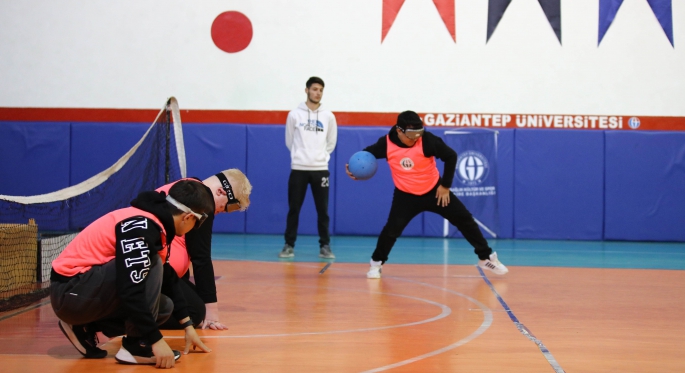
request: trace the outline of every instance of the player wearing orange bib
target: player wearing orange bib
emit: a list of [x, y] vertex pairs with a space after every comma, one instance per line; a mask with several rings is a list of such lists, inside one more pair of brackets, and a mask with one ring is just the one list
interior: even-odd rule
[[[373, 154], [377, 159], [386, 158], [390, 169], [395, 187], [391, 208], [387, 222], [380, 234], [370, 262], [371, 268], [367, 274], [367, 278], [380, 278], [382, 265], [388, 260], [389, 254], [397, 239], [411, 220], [420, 213], [428, 211], [439, 214], [459, 229], [467, 241], [474, 247], [474, 251], [479, 259], [478, 265], [497, 274], [504, 274], [509, 271], [498, 259], [496, 254], [488, 245], [472, 215], [455, 195], [450, 190], [457, 162], [457, 153], [444, 143], [442, 139], [424, 130], [421, 118], [414, 111], [405, 111], [398, 115], [397, 124], [393, 126], [387, 135], [382, 137], [374, 144], [363, 149]], [[441, 179], [436, 163], [436, 157], [445, 163], [445, 172]], [[355, 179], [347, 168], [347, 175]]]

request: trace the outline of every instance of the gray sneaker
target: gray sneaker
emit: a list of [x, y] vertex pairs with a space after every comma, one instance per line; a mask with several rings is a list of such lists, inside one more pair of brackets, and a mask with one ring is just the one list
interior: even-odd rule
[[319, 256], [320, 258], [331, 259], [335, 259], [335, 255], [333, 254], [331, 250], [330, 245], [324, 245], [320, 247], [320, 252]]
[[294, 257], [294, 247], [287, 244], [285, 244], [282, 250], [279, 254], [279, 258], [290, 258]]

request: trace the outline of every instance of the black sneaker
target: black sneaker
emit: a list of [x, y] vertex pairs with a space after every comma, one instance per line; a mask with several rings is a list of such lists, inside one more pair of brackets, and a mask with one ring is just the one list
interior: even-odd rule
[[77, 326], [73, 326], [61, 320], [60, 320], [58, 324], [63, 333], [77, 350], [86, 358], [95, 359], [105, 358], [108, 352], [97, 347], [98, 342], [96, 333], [88, 330], [87, 326], [83, 325]]
[[[115, 356], [116, 361], [122, 364], [149, 364], [153, 365], [156, 364], [156, 358], [153, 353], [151, 345], [139, 338], [133, 338], [124, 336], [122, 339], [122, 346]], [[174, 359], [178, 360], [181, 355], [180, 351], [172, 350], [174, 354]]]
[[335, 259], [335, 255], [333, 254], [331, 249], [329, 245], [322, 245], [320, 248], [320, 252], [319, 257], [326, 259]]
[[286, 244], [285, 244], [282, 250], [279, 254], [279, 258], [290, 258], [294, 257], [294, 247], [290, 245]]

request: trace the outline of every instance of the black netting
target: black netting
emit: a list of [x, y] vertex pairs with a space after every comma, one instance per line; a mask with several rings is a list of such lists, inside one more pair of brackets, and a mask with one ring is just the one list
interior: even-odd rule
[[[53, 193], [26, 197], [0, 196], [0, 310], [9, 299], [19, 299], [29, 294], [44, 291], [47, 287], [52, 260], [56, 258], [73, 236], [66, 233], [79, 231], [101, 216], [111, 211], [128, 206], [140, 191], [153, 190], [166, 183], [184, 177], [181, 170], [185, 168], [185, 156], [182, 149], [178, 150], [176, 144], [182, 144], [182, 139], [176, 140], [172, 120], [178, 117], [178, 107], [174, 106], [176, 114], [172, 116], [172, 107], [168, 103], [141, 140], [112, 167], [77, 185]], [[30, 220], [36, 224], [27, 224]]]
[[174, 131], [170, 131], [169, 116], [162, 112], [157, 121], [151, 127], [139, 146], [121, 166], [119, 170], [113, 171], [111, 175], [100, 175], [95, 178], [106, 179], [96, 187], [88, 188], [90, 179], [74, 187], [68, 188], [70, 193], [54, 192], [55, 198], [61, 198], [60, 194], [72, 194], [76, 187], [82, 186], [82, 190], [77, 191], [78, 194], [62, 199], [37, 203], [30, 202], [31, 196], [17, 202], [0, 198], [0, 223], [24, 223], [34, 218], [41, 231], [79, 231], [96, 219], [110, 211], [128, 206], [130, 202], [140, 191], [153, 190], [170, 180], [175, 180], [181, 177], [174, 137]]

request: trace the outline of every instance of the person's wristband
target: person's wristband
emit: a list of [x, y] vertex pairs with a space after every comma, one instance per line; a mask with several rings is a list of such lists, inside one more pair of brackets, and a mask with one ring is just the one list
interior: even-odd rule
[[189, 326], [193, 326], [194, 324], [192, 320], [193, 319], [190, 319], [184, 323], [181, 324], [181, 325], [184, 329], [188, 327]]

